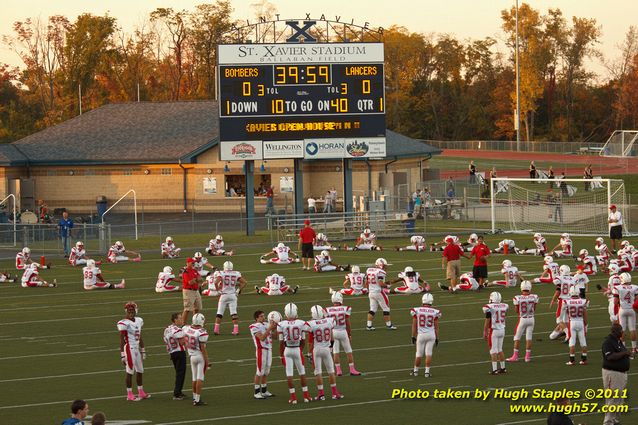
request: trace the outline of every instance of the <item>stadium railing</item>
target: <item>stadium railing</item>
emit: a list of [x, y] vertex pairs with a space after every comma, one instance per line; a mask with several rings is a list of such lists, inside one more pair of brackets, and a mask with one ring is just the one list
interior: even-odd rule
[[[520, 143], [520, 151], [525, 152], [554, 153], [567, 153], [588, 154], [597, 155], [602, 149], [605, 143], [594, 143], [572, 142], [568, 143], [547, 141], [534, 141], [526, 142], [524, 141]], [[505, 151], [517, 151], [517, 141], [512, 141], [472, 140], [468, 141], [452, 141], [430, 140], [423, 140], [426, 144], [442, 149], [466, 150]]]

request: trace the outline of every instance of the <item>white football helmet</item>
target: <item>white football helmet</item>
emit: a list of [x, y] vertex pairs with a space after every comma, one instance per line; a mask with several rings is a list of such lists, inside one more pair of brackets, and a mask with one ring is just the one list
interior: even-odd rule
[[279, 244], [278, 242], [277, 248], [284, 248], [285, 246], [285, 244], [280, 242]]
[[569, 266], [565, 264], [563, 265], [561, 265], [559, 269], [559, 274], [562, 276], [568, 276], [571, 272], [571, 270]]
[[167, 274], [172, 274], [173, 271], [172, 267], [168, 266], [166, 266], [163, 268], [163, 272]]
[[452, 236], [453, 240], [453, 243], [458, 244], [459, 242], [459, 240], [458, 236]]
[[223, 239], [221, 235], [216, 235], [215, 238], [217, 240], [222, 241]]
[[86, 266], [89, 268], [94, 268], [96, 264], [95, 261], [96, 260], [90, 259], [88, 261], [87, 259]]
[[611, 261], [608, 268], [610, 274], [618, 274], [618, 273], [620, 270], [620, 268], [617, 263], [611, 263]]
[[635, 251], [635, 247], [632, 245], [628, 245], [626, 249], [626, 252], [631, 253], [633, 253]]
[[354, 273], [360, 273], [360, 267], [357, 265], [355, 265], [351, 267], [351, 272]]
[[478, 239], [478, 235], [476, 233], [472, 233], [469, 238], [474, 241], [476, 241]]
[[624, 240], [620, 243], [620, 247], [622, 248], [626, 248], [629, 244], [629, 241], [628, 240]]
[[589, 253], [587, 249], [581, 249], [579, 252], [579, 256], [581, 257], [585, 257], [589, 255]]
[[338, 291], [336, 291], [332, 294], [331, 298], [331, 302], [333, 303], [337, 303], [342, 304], [343, 302], [343, 295]]
[[372, 231], [368, 228], [365, 228], [363, 233], [366, 235], [370, 234], [371, 232]]
[[278, 323], [282, 320], [282, 317], [280, 313], [276, 311], [272, 311], [267, 315], [268, 320], [273, 322]]
[[313, 320], [318, 320], [323, 318], [324, 316], [324, 309], [320, 305], [316, 305], [311, 308], [311, 315]]
[[26, 247], [25, 246], [22, 250], [22, 253], [25, 255], [29, 255], [31, 252], [30, 248]]
[[561, 238], [565, 239], [569, 239], [570, 237], [571, 236], [567, 233], [563, 233], [562, 235], [561, 233]]
[[34, 262], [29, 265], [30, 268], [36, 270], [41, 267], [39, 263]]
[[417, 242], [417, 236], [413, 236], [410, 238], [410, 242], [413, 244]]
[[123, 243], [120, 241], [116, 241], [115, 244], [116, 246], [121, 247], [123, 246]]
[[375, 262], [375, 266], [382, 269], [386, 267], [388, 263], [387, 262], [384, 258], [378, 258]]
[[196, 326], [204, 326], [205, 321], [205, 317], [204, 315], [200, 313], [197, 313], [193, 315], [192, 320], [192, 324]]
[[504, 268], [508, 268], [512, 266], [512, 264], [511, 260], [505, 259], [507, 260], [503, 260], [502, 265]]
[[324, 234], [322, 233], [318, 233], [316, 236], [316, 237], [318, 240], [322, 240], [326, 239]]
[[444, 242], [447, 243], [454, 243], [454, 237], [450, 235], [448, 235], [444, 238]]
[[407, 266], [406, 268], [405, 266], [404, 273], [408, 274], [407, 273], [415, 272], [414, 271], [414, 270], [411, 266]]
[[197, 261], [199, 261], [203, 256], [201, 252], [195, 252], [193, 258]]
[[173, 242], [173, 238], [169, 236], [167, 236], [165, 241], [167, 244], [171, 242]]
[[422, 297], [422, 304], [432, 305], [433, 303], [433, 295], [429, 293], [425, 293]]
[[571, 285], [569, 289], [569, 294], [571, 297], [575, 297], [580, 295], [580, 290], [575, 285]]
[[498, 292], [495, 291], [491, 293], [489, 297], [489, 302], [492, 303], [500, 303], [502, 299], [501, 294]]
[[620, 279], [623, 284], [630, 284], [632, 280], [632, 278], [630, 274], [626, 272], [624, 272], [620, 275]]
[[76, 248], [80, 249], [80, 247], [81, 249], [84, 245], [82, 241], [77, 241], [76, 244]]
[[297, 306], [293, 303], [287, 303], [284, 309], [284, 312], [285, 316], [289, 319], [293, 319], [297, 318], [298, 311]]
[[597, 245], [602, 244], [604, 243], [604, 239], [602, 237], [598, 237], [598, 239], [597, 237], [595, 241]]
[[550, 263], [554, 261], [553, 257], [548, 255], [544, 257], [544, 261], [546, 264]]
[[232, 271], [234, 266], [232, 262], [228, 261], [225, 261], [223, 265], [223, 269], [226, 271]]
[[329, 252], [327, 250], [323, 250], [322, 252], [321, 250], [321, 254], [324, 258], [328, 258], [329, 256]]
[[520, 287], [521, 291], [531, 291], [532, 287], [532, 285], [530, 281], [526, 280], [521, 282], [521, 286]]
[[542, 238], [542, 235], [539, 233], [535, 233], [533, 236], [534, 239], [538, 239]]

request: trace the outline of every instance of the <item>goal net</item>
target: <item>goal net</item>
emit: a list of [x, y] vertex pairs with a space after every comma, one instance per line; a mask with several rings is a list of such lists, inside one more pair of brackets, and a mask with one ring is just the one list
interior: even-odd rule
[[634, 157], [638, 156], [638, 134], [638, 130], [615, 130], [600, 151], [600, 156], [630, 157]]
[[511, 178], [495, 178], [490, 181], [490, 194], [492, 231], [531, 233], [537, 232], [551, 234], [567, 233], [585, 235], [602, 235], [608, 233], [608, 215], [610, 205], [614, 204], [623, 215], [623, 231], [629, 231], [624, 181], [597, 178], [591, 179], [547, 179], [542, 177], [537, 179]]

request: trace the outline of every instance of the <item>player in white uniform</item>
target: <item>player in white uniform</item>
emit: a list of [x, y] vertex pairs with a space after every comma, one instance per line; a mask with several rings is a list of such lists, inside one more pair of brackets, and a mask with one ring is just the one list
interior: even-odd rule
[[269, 252], [261, 256], [260, 259], [261, 264], [268, 264], [272, 263], [277, 264], [288, 264], [301, 262], [297, 255], [288, 247], [283, 243], [278, 243], [278, 245]]
[[534, 245], [535, 243], [535, 248], [529, 249], [525, 248], [521, 250], [516, 250], [516, 254], [523, 255], [538, 255], [545, 256], [548, 251], [547, 246], [546, 239], [539, 233], [535, 233], [533, 237]]
[[212, 264], [211, 264], [207, 258], [203, 256], [201, 252], [195, 252], [193, 257], [193, 268], [198, 272], [201, 277], [205, 277], [216, 270], [216, 267]]
[[533, 279], [533, 283], [554, 283], [555, 279], [559, 276], [559, 266], [554, 260], [552, 256], [545, 256], [544, 258], [543, 271], [540, 277]]
[[410, 313], [412, 317], [412, 343], [416, 345], [416, 353], [413, 369], [411, 376], [418, 376], [421, 360], [425, 355], [425, 377], [431, 377], [430, 369], [432, 358], [433, 347], [438, 346], [439, 338], [439, 320], [442, 314], [439, 310], [432, 307], [433, 301], [433, 296], [427, 293], [422, 296], [422, 305], [411, 309]]
[[455, 287], [444, 285], [439, 282], [437, 286], [443, 290], [451, 292], [464, 291], [475, 291], [480, 289], [481, 287], [478, 282], [473, 276], [473, 272], [462, 273], [459, 279], [459, 283]]
[[171, 316], [171, 324], [164, 329], [163, 339], [168, 353], [174, 366], [176, 373], [173, 395], [173, 400], [183, 400], [185, 396], [182, 391], [185, 378], [186, 368], [186, 342], [184, 333], [182, 328], [184, 324], [182, 320], [181, 313], [173, 313]]
[[532, 284], [528, 281], [524, 281], [520, 283], [522, 294], [514, 296], [513, 303], [516, 308], [519, 318], [516, 327], [514, 337], [514, 344], [513, 353], [511, 357], [506, 360], [509, 362], [517, 362], [519, 354], [520, 341], [525, 334], [526, 342], [525, 362], [531, 362], [531, 350], [533, 338], [533, 333], [535, 322], [534, 314], [540, 298], [535, 294], [531, 294]]
[[596, 258], [598, 265], [604, 269], [608, 265], [611, 254], [610, 250], [604, 242], [604, 240], [602, 237], [598, 237], [595, 241], [595, 249], [598, 254]]
[[618, 263], [619, 261], [620, 272], [632, 272], [634, 263], [633, 258], [624, 248], [617, 251], [618, 258]]
[[204, 296], [219, 296], [219, 292], [216, 286], [216, 281], [218, 277], [221, 272], [217, 270], [212, 273], [207, 275], [205, 282], [202, 286], [206, 286], [206, 289], [202, 290], [201, 294]]
[[340, 364], [340, 350], [343, 349], [347, 356], [350, 374], [352, 376], [359, 376], [362, 374], [356, 370], [353, 357], [351, 343], [351, 325], [350, 321], [351, 311], [351, 307], [343, 305], [343, 295], [339, 292], [332, 292], [331, 299], [333, 305], [325, 308], [327, 315], [334, 319], [335, 325], [333, 332], [334, 343], [333, 348], [334, 362], [336, 370], [337, 376], [342, 376], [342, 370]]
[[410, 245], [403, 247], [396, 247], [396, 251], [410, 251], [423, 252], [427, 250], [426, 242], [425, 237], [418, 235], [414, 235], [410, 237]]
[[334, 250], [338, 250], [338, 247], [332, 246], [330, 242], [328, 240], [328, 236], [323, 233], [318, 233], [315, 238], [313, 246], [313, 250], [317, 251], [321, 251], [325, 250], [330, 251]]
[[[71, 251], [68, 260], [70, 265], [75, 266], [82, 265], [86, 265], [88, 260], [92, 258], [86, 255], [86, 251], [84, 245], [82, 241], [77, 241], [75, 246], [71, 248]], [[101, 261], [95, 261], [95, 265], [101, 265]]]
[[11, 275], [11, 273], [5, 272], [0, 272], [0, 283], [12, 283], [16, 282], [16, 278]]
[[[561, 234], [559, 243], [553, 248], [550, 254], [558, 258], [565, 257], [573, 257], [573, 243], [568, 233]], [[560, 251], [556, 249], [560, 247]]]
[[202, 406], [208, 404], [201, 400], [201, 395], [205, 374], [209, 367], [209, 360], [206, 346], [209, 336], [204, 326], [205, 320], [204, 314], [197, 313], [192, 316], [192, 326], [185, 325], [183, 329], [190, 360], [192, 376], [193, 406]]
[[622, 273], [620, 276], [621, 284], [615, 286], [613, 294], [615, 302], [619, 307], [618, 312], [618, 320], [625, 333], [629, 333], [631, 341], [632, 352], [636, 352], [637, 345], [636, 338], [636, 313], [633, 308], [634, 303], [638, 295], [638, 286], [631, 283], [631, 276], [627, 273]]
[[169, 259], [178, 258], [181, 252], [181, 248], [177, 248], [174, 243], [172, 236], [167, 236], [164, 243], [161, 244], [161, 256], [165, 259]]
[[208, 248], [206, 248], [206, 252], [210, 255], [217, 256], [222, 256], [224, 255], [231, 256], [234, 254], [234, 250], [226, 251], [224, 248], [224, 243], [222, 235], [216, 235], [215, 238], [210, 240]]
[[516, 249], [515, 241], [510, 239], [503, 239], [503, 240], [499, 242], [499, 244], [498, 248], [493, 249], [492, 252], [495, 253], [505, 253], [505, 250], [507, 246], [507, 252], [510, 253], [516, 253], [518, 249], [517, 247]]
[[276, 296], [286, 294], [294, 294], [298, 292], [299, 286], [297, 285], [293, 288], [286, 284], [285, 277], [279, 275], [275, 273], [265, 278], [265, 282], [266, 286], [262, 287], [256, 286], [255, 287], [257, 294], [265, 294], [271, 296]]
[[[351, 273], [346, 274], [343, 286], [344, 288], [338, 291], [339, 292], [344, 295], [351, 295], [355, 296], [368, 294], [368, 289], [366, 286], [366, 275], [360, 272], [359, 266], [354, 265], [351, 269]], [[335, 292], [332, 288], [329, 288], [329, 293], [332, 294]]]
[[[482, 310], [485, 315], [484, 329], [483, 336], [488, 342], [490, 352], [492, 368], [490, 374], [494, 375], [507, 372], [505, 366], [505, 357], [502, 346], [505, 333], [505, 324], [506, 313], [509, 306], [501, 301], [501, 294], [498, 292], [491, 292], [489, 299], [489, 303], [483, 306]], [[500, 368], [497, 366], [500, 361]]]
[[581, 249], [578, 256], [578, 260], [582, 262], [582, 268], [584, 273], [588, 275], [594, 275], [598, 272], [596, 259], [594, 256], [590, 256], [588, 250], [584, 249]]
[[125, 289], [125, 279], [122, 278], [120, 283], [114, 284], [106, 282], [103, 277], [100, 269], [96, 265], [95, 260], [89, 259], [86, 265], [83, 269], [83, 285], [85, 290], [104, 289]]
[[21, 286], [25, 288], [28, 287], [57, 287], [57, 283], [55, 279], [54, 279], [53, 283], [49, 283], [41, 278], [38, 271], [41, 266], [37, 263], [30, 263], [24, 270], [21, 280]]
[[574, 279], [575, 285], [578, 289], [581, 298], [587, 298], [589, 278], [588, 275], [584, 272], [584, 268], [582, 264], [577, 265], [577, 272], [573, 275]]
[[[125, 381], [127, 390], [127, 401], [137, 401], [150, 398], [152, 396], [143, 390], [143, 372], [144, 374], [143, 361], [146, 358], [145, 347], [141, 332], [144, 322], [141, 317], [137, 317], [138, 309], [137, 303], [130, 301], [125, 306], [126, 317], [117, 322], [117, 328], [120, 334], [120, 344], [121, 360], [126, 370], [126, 377]], [[133, 374], [136, 374], [136, 381], [138, 392], [137, 396], [134, 395], [132, 388], [132, 382]]]
[[468, 238], [467, 242], [461, 244], [462, 249], [467, 252], [471, 252], [473, 248], [477, 245], [478, 241], [478, 236], [476, 233], [472, 233]]
[[367, 269], [366, 273], [368, 290], [368, 294], [370, 302], [370, 309], [368, 313], [366, 329], [370, 331], [376, 330], [373, 326], [373, 320], [379, 307], [383, 310], [384, 321], [388, 330], [394, 330], [398, 329], [392, 325], [390, 313], [389, 299], [384, 290], [389, 286], [385, 283], [387, 262], [384, 258], [378, 258], [375, 262], [375, 266]]
[[264, 399], [273, 395], [267, 390], [267, 381], [270, 371], [272, 363], [272, 333], [276, 331], [277, 323], [273, 321], [266, 322], [266, 317], [264, 311], [258, 309], [254, 314], [255, 323], [251, 324], [249, 328], [256, 350], [256, 371], [254, 381], [254, 399]]
[[574, 278], [570, 275], [571, 271], [568, 265], [561, 265], [559, 269], [559, 275], [555, 277], [555, 291], [549, 306], [550, 310], [556, 301], [557, 302], [556, 319], [557, 326], [555, 328], [550, 334], [549, 338], [553, 340], [556, 339], [566, 332], [568, 323], [568, 319], [565, 301], [570, 298], [570, 288], [576, 285]]
[[111, 263], [116, 263], [120, 262], [129, 261], [131, 254], [138, 257], [131, 259], [131, 261], [137, 262], [141, 261], [141, 255], [135, 251], [127, 250], [121, 241], [117, 241], [114, 245], [110, 247], [107, 256], [107, 261]]
[[348, 247], [347, 245], [343, 245], [345, 250], [371, 250], [369, 251], [378, 250], [382, 250], [381, 246], [377, 245], [377, 239], [375, 234], [371, 232], [370, 228], [365, 228], [364, 230], [357, 239], [354, 247]]
[[609, 274], [608, 284], [606, 288], [604, 288], [599, 284], [596, 285], [597, 289], [603, 293], [608, 299], [608, 311], [611, 323], [618, 323], [619, 303], [615, 302], [613, 294], [615, 290], [615, 287], [622, 284], [619, 273], [619, 267], [614, 263], [610, 263], [608, 268]]
[[322, 365], [325, 367], [329, 377], [332, 399], [340, 399], [344, 396], [337, 391], [335, 370], [333, 359], [331, 355], [331, 345], [333, 341], [333, 330], [335, 326], [335, 320], [331, 317], [326, 317], [324, 310], [321, 306], [316, 305], [311, 308], [311, 315], [312, 319], [306, 323], [306, 330], [309, 336], [309, 352], [311, 352], [314, 366], [314, 371], [318, 394], [315, 398], [316, 402], [325, 400], [325, 395], [323, 387], [322, 369]]
[[315, 272], [319, 272], [340, 271], [338, 272], [347, 271], [350, 269], [350, 265], [344, 266], [340, 265], [332, 262], [329, 251], [323, 250], [319, 255], [315, 256], [314, 266], [313, 268]]
[[634, 269], [638, 269], [638, 251], [633, 245], [629, 245], [626, 249], [627, 253], [632, 257], [633, 261], [633, 265]]
[[[31, 258], [31, 251], [29, 247], [25, 247], [16, 254], [15, 263], [17, 270], [24, 270], [31, 264], [36, 263]], [[51, 268], [51, 264], [49, 263], [46, 265], [39, 265], [44, 269]]]
[[288, 303], [285, 307], [284, 312], [286, 319], [279, 322], [277, 326], [277, 331], [279, 342], [279, 353], [284, 365], [290, 395], [289, 404], [297, 404], [297, 400], [293, 380], [294, 369], [296, 369], [300, 377], [302, 388], [304, 402], [310, 402], [312, 399], [308, 391], [307, 380], [305, 374], [305, 363], [303, 355], [303, 349], [305, 345], [305, 333], [306, 323], [298, 318], [296, 305], [292, 303]]
[[173, 273], [173, 269], [169, 266], [165, 266], [162, 272], [159, 273], [157, 278], [155, 290], [157, 293], [168, 292], [173, 292], [181, 290], [180, 284], [174, 285], [173, 283], [178, 281]]
[[419, 294], [423, 292], [429, 292], [430, 288], [430, 285], [422, 279], [419, 273], [414, 271], [413, 267], [407, 266], [403, 272], [398, 273], [398, 278], [390, 282], [390, 286], [402, 281], [402, 286], [393, 288], [394, 293], [407, 295], [414, 294]]
[[232, 335], [238, 335], [239, 331], [239, 322], [237, 312], [237, 296], [245, 286], [247, 282], [238, 271], [234, 271], [232, 262], [226, 261], [223, 266], [223, 271], [220, 272], [215, 281], [216, 287], [220, 294], [214, 328], [214, 334], [219, 336], [221, 322], [226, 308], [228, 307], [233, 324], [233, 328]]
[[580, 365], [587, 365], [587, 347], [586, 338], [587, 316], [587, 308], [589, 304], [588, 300], [580, 298], [578, 289], [573, 286], [569, 290], [570, 294], [570, 298], [565, 301], [567, 313], [569, 321], [569, 360], [566, 364], [571, 366], [575, 364], [575, 351], [576, 339], [578, 339], [581, 349], [581, 356]]
[[496, 286], [513, 287], [518, 285], [518, 282], [523, 280], [521, 276], [517, 267], [513, 266], [511, 261], [506, 259], [502, 263], [502, 267], [501, 272], [504, 276], [504, 280], [499, 280], [490, 282], [487, 286]]

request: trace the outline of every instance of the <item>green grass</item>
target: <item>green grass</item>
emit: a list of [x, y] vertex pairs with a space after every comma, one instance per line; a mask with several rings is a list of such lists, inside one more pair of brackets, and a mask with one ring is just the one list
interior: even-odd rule
[[[393, 423], [464, 424], [493, 424], [521, 421], [542, 424], [546, 415], [516, 415], [508, 413], [507, 400], [390, 400], [393, 388], [444, 390], [451, 388], [466, 390], [513, 387], [581, 390], [600, 387], [600, 346], [609, 329], [606, 298], [594, 292], [591, 296], [589, 333], [590, 365], [566, 367], [567, 346], [547, 338], [554, 325], [554, 312], [547, 307], [553, 290], [548, 284], [533, 288], [542, 298], [537, 315], [532, 363], [509, 364], [507, 376], [488, 376], [489, 361], [486, 343], [481, 339], [484, 316], [481, 311], [489, 292], [450, 294], [433, 289], [435, 304], [443, 313], [440, 328], [441, 342], [434, 352], [433, 378], [409, 377], [415, 349], [410, 343], [410, 308], [421, 303], [418, 296], [391, 296], [392, 317], [399, 330], [392, 332], [384, 330], [378, 315], [375, 332], [364, 331], [368, 298], [347, 298], [345, 302], [353, 307], [353, 343], [357, 368], [365, 373], [363, 377], [339, 377], [338, 384], [346, 399], [288, 406], [284, 372], [277, 358], [273, 362], [269, 390], [278, 396], [264, 401], [253, 401], [254, 348], [247, 329], [255, 309], [283, 311], [284, 303], [295, 300], [302, 318], [308, 318], [313, 304], [329, 305], [328, 286], [340, 286], [344, 274], [302, 272], [298, 266], [261, 266], [257, 259], [262, 247], [245, 247], [232, 260], [250, 284], [239, 300], [241, 335], [233, 338], [227, 317], [222, 326], [222, 336], [212, 337], [208, 347], [213, 367], [207, 375], [202, 398], [210, 405], [196, 409], [186, 401], [171, 401], [174, 372], [162, 341], [162, 333], [172, 312], [181, 311], [181, 294], [155, 294], [155, 277], [164, 265], [180, 266], [182, 261], [161, 261], [157, 255], [146, 255], [143, 262], [102, 266], [108, 280], [127, 279], [127, 290], [83, 291], [80, 272], [58, 260], [53, 269], [41, 272], [45, 279], [57, 278], [60, 286], [54, 289], [25, 289], [2, 283], [0, 380], [3, 397], [0, 406], [1, 424], [57, 424], [67, 417], [71, 399], [87, 398], [92, 412], [103, 410], [109, 420], [144, 420], [150, 423], [319, 424], [338, 418], [338, 423], [367, 424]], [[145, 361], [144, 387], [154, 397], [138, 403], [125, 402], [124, 374], [119, 358], [119, 339], [115, 323], [124, 316], [123, 306], [128, 299], [137, 301], [145, 325], [142, 333], [150, 357]], [[432, 285], [443, 279], [439, 253], [402, 253], [387, 250], [381, 254], [392, 264], [389, 269], [392, 277], [407, 265], [415, 267]], [[249, 289], [273, 271], [285, 275], [289, 283], [302, 286], [296, 296], [269, 297], [256, 295]], [[336, 251], [333, 258], [340, 263], [371, 264], [379, 253]], [[542, 261], [536, 257], [510, 257], [525, 274], [539, 275]], [[510, 356], [516, 313], [509, 311], [504, 352]], [[204, 314], [212, 322], [217, 299], [204, 299]], [[592, 238], [575, 239], [576, 248], [592, 248]], [[601, 423], [601, 414], [577, 418], [580, 422]], [[503, 256], [490, 258], [490, 270], [497, 271]], [[509, 301], [518, 289], [502, 289], [503, 299]], [[530, 236], [514, 236], [521, 246], [531, 241]], [[591, 287], [606, 280], [604, 275], [594, 276]], [[384, 245], [405, 244], [405, 240], [383, 240]], [[630, 392], [636, 388], [634, 375], [630, 377]], [[494, 246], [500, 238], [490, 237], [487, 242]], [[190, 370], [184, 387], [189, 395]], [[0, 267], [12, 268], [12, 262], [6, 261]], [[310, 384], [311, 392], [315, 394], [314, 382]], [[623, 423], [632, 423], [630, 415]], [[471, 264], [464, 260], [464, 270]], [[212, 259], [219, 266], [221, 259]]]

